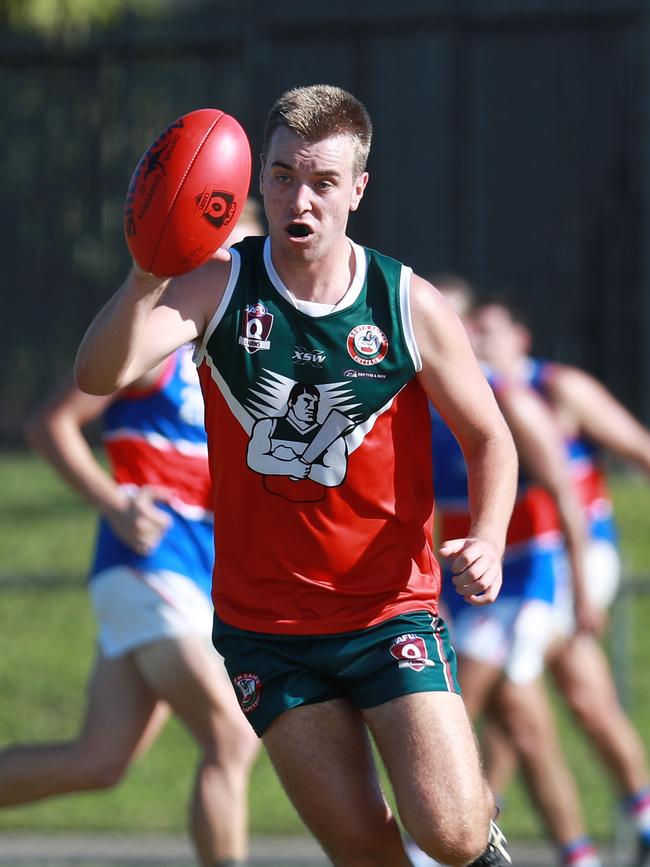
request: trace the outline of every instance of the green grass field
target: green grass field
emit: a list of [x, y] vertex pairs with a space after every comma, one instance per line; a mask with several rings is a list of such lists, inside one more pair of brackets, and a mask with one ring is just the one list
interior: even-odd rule
[[[0, 509], [3, 531], [0, 535], [0, 746], [17, 740], [64, 739], [76, 734], [84, 704], [84, 688], [93, 654], [94, 627], [84, 587], [84, 576], [93, 543], [94, 517], [91, 510], [83, 504], [41, 463], [24, 454], [0, 455], [0, 473], [3, 480]], [[173, 719], [149, 753], [139, 761], [125, 780], [112, 791], [59, 798], [33, 806], [0, 811], [0, 829], [166, 831], [182, 831], [197, 751], [185, 731]], [[650, 575], [650, 486], [633, 477], [616, 477], [613, 485], [629, 573]], [[615, 801], [608, 782], [565, 714], [560, 712], [562, 736], [584, 798], [590, 830], [600, 839], [610, 836], [615, 813]], [[251, 788], [251, 821], [253, 834], [302, 834], [302, 826], [279, 786], [266, 757], [261, 755], [254, 772]], [[650, 747], [650, 686], [646, 669], [650, 658], [650, 633], [643, 626], [650, 618], [650, 595], [636, 597], [631, 613], [632, 714]], [[520, 785], [512, 785], [503, 819], [504, 829], [514, 838], [538, 837], [543, 833]]]

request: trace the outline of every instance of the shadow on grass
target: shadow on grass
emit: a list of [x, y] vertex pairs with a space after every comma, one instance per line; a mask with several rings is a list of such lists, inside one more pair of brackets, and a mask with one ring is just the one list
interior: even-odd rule
[[[44, 590], [54, 590], [77, 589], [84, 586], [86, 575], [70, 575], [69, 573], [43, 572], [36, 573], [24, 572], [8, 574], [0, 571], [0, 593], [4, 590], [18, 590], [25, 593], [40, 592]], [[0, 862], [1, 867], [6, 866]]]

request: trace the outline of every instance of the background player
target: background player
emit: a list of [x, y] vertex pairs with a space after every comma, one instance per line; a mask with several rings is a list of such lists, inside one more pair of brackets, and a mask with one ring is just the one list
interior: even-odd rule
[[[191, 831], [199, 862], [206, 867], [243, 863], [247, 850], [247, 781], [259, 743], [240, 711], [221, 661], [209, 642], [212, 625], [210, 586], [213, 559], [212, 516], [203, 402], [192, 354], [186, 346], [130, 386], [110, 398], [84, 394], [71, 382], [64, 383], [31, 417], [26, 427], [28, 441], [57, 471], [65, 481], [98, 509], [102, 516], [89, 588], [98, 625], [98, 648], [89, 686], [85, 719], [79, 736], [71, 742], [15, 745], [0, 751], [0, 806], [13, 806], [60, 794], [114, 786], [132, 762], [152, 744], [172, 709], [189, 729], [201, 752], [191, 804]], [[109, 476], [94, 457], [81, 429], [101, 416], [104, 425], [103, 440], [113, 472]], [[230, 239], [263, 231], [254, 218], [254, 205], [244, 212]]]
[[[590, 534], [586, 563], [587, 587], [594, 603], [604, 614], [617, 589], [620, 573], [612, 506], [603, 471], [601, 448], [606, 450], [650, 473], [650, 433], [592, 376], [572, 366], [535, 360], [528, 357], [532, 339], [524, 321], [511, 304], [499, 299], [480, 304], [471, 318], [478, 354], [491, 368], [530, 384], [539, 392], [552, 410], [565, 438], [574, 481], [582, 502]], [[555, 644], [547, 662], [561, 692], [582, 728], [598, 751], [624, 798], [623, 806], [637, 828], [639, 846], [637, 863], [646, 865], [650, 858], [650, 794], [647, 758], [643, 743], [620, 704], [607, 658], [594, 633], [576, 628], [572, 613], [573, 601], [570, 593], [565, 593], [557, 612], [557, 625], [564, 638]], [[509, 752], [505, 743], [492, 731], [489, 771], [492, 784], [501, 792], [509, 773]]]
[[[566, 864], [598, 865], [599, 861], [592, 843], [587, 838], [577, 788], [563, 756], [551, 710], [541, 681], [546, 648], [551, 638], [555, 581], [554, 563], [563, 555], [562, 534], [566, 535], [580, 600], [579, 610], [582, 623], [592, 628], [594, 615], [585, 597], [583, 564], [585, 529], [579, 502], [573, 491], [562, 441], [553, 417], [538, 396], [524, 384], [495, 378], [492, 383], [521, 458], [519, 488], [507, 538], [504, 559], [504, 586], [498, 600], [489, 609], [478, 611], [463, 604], [448, 581], [443, 584], [443, 600], [451, 617], [453, 639], [459, 659], [459, 678], [469, 713], [474, 718], [486, 710], [498, 708], [509, 740], [519, 754], [529, 792]], [[468, 517], [466, 474], [459, 446], [440, 418], [433, 413], [434, 482], [441, 537], [463, 535]], [[442, 292], [463, 316], [468, 316], [474, 297], [470, 285], [454, 276], [441, 275]]]

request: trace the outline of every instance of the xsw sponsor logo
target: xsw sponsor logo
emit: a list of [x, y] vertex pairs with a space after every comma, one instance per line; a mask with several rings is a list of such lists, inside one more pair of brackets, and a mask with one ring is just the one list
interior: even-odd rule
[[324, 351], [320, 350], [311, 350], [305, 347], [297, 346], [294, 348], [292, 360], [293, 364], [304, 365], [309, 365], [317, 367], [321, 367], [326, 362], [326, 355]]

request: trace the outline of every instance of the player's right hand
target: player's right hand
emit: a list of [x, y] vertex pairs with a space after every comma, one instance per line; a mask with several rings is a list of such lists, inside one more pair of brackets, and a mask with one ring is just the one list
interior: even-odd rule
[[115, 533], [127, 546], [140, 555], [148, 555], [157, 547], [172, 521], [169, 514], [157, 506], [156, 502], [172, 503], [173, 494], [168, 489], [152, 486], [144, 486], [133, 493], [125, 493], [125, 499], [122, 507], [106, 515], [108, 521]]
[[458, 593], [463, 596], [468, 603], [479, 606], [493, 602], [497, 597], [502, 585], [502, 567], [501, 558], [495, 545], [486, 540], [477, 538], [445, 540], [439, 548], [439, 553], [446, 558], [454, 557], [451, 567], [452, 579]]
[[172, 278], [169, 277], [161, 277], [157, 276], [152, 273], [145, 270], [134, 260], [132, 260], [132, 272], [139, 282], [150, 283], [151, 285], [156, 287]]

